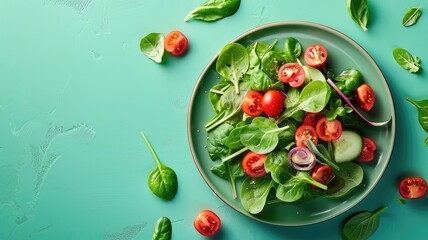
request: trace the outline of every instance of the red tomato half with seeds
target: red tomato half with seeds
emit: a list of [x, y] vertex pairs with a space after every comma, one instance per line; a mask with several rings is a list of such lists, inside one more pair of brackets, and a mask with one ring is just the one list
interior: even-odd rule
[[374, 152], [376, 149], [376, 143], [371, 139], [367, 137], [363, 137], [364, 144], [363, 147], [362, 151], [359, 157], [358, 158], [359, 161], [364, 162], [369, 162], [373, 160], [374, 158]]
[[246, 114], [252, 117], [258, 116], [263, 112], [262, 105], [262, 101], [263, 95], [257, 91], [252, 90], [248, 92], [247, 93], [243, 100], [241, 107], [245, 114]]
[[177, 31], [172, 31], [167, 35], [165, 39], [164, 46], [165, 50], [173, 55], [178, 56], [183, 54], [187, 50], [188, 46], [188, 41], [187, 37], [182, 34], [181, 32]]
[[327, 60], [328, 54], [327, 50], [320, 44], [316, 44], [308, 47], [305, 52], [304, 57], [306, 63], [310, 66], [315, 68], [323, 66]]
[[[334, 175], [334, 174], [333, 170], [331, 166], [325, 164], [321, 164], [317, 163], [311, 171], [311, 177], [318, 182], [324, 185], [326, 185], [333, 179]], [[314, 188], [318, 188], [316, 187], [314, 186]]]
[[410, 199], [416, 199], [421, 198], [426, 195], [427, 191], [427, 186], [428, 188], [426, 181], [421, 177], [406, 177], [400, 182], [399, 186], [399, 190], [400, 194], [403, 198]]
[[318, 136], [314, 127], [307, 125], [301, 125], [296, 131], [295, 136], [295, 140], [296, 146], [301, 147], [307, 147], [306, 143], [307, 139], [310, 139], [315, 145], [318, 144]]
[[304, 83], [305, 79], [305, 74], [304, 70], [300, 64], [296, 63], [287, 63], [283, 65], [279, 68], [278, 75], [278, 79], [283, 82], [291, 84], [290, 85], [290, 86], [296, 88], [300, 86]]
[[284, 105], [285, 95], [283, 92], [276, 90], [268, 90], [263, 96], [261, 103], [262, 108], [264, 113], [269, 117], [270, 117], [274, 118], [279, 116], [282, 112], [284, 108]]
[[316, 131], [319, 138], [325, 141], [330, 141], [339, 139], [342, 134], [342, 125], [340, 121], [336, 119], [332, 121], [328, 121], [327, 117], [321, 117], [323, 118], [319, 119], [316, 125]]
[[266, 155], [264, 154], [258, 154], [254, 152], [248, 152], [244, 157], [242, 161], [242, 167], [245, 173], [249, 176], [255, 178], [261, 177], [265, 175], [266, 171], [264, 165], [266, 159]]
[[357, 104], [362, 110], [366, 111], [370, 111], [373, 107], [375, 103], [376, 98], [373, 90], [368, 84], [361, 84], [356, 90], [356, 98]]
[[197, 231], [201, 234], [205, 236], [211, 236], [215, 234], [219, 229], [221, 224], [221, 220], [220, 219], [215, 213], [210, 210], [204, 210], [199, 213], [199, 215], [195, 218], [194, 222], [194, 226]]

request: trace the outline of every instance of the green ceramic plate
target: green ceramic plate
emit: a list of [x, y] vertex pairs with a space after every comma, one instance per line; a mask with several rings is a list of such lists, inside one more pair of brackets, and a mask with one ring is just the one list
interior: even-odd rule
[[[359, 202], [372, 191], [387, 167], [393, 148], [395, 137], [395, 112], [390, 90], [382, 73], [374, 61], [365, 50], [354, 41], [345, 35], [331, 28], [317, 24], [305, 22], [282, 22], [260, 26], [237, 37], [234, 41], [247, 46], [256, 41], [271, 42], [275, 39], [279, 40], [277, 46], [281, 47], [286, 37], [293, 37], [299, 40], [303, 48], [316, 43], [324, 44], [329, 53], [328, 65], [337, 73], [348, 67], [355, 67], [361, 71], [365, 82], [371, 85], [377, 96], [375, 107], [370, 113], [366, 114], [367, 118], [376, 121], [382, 121], [392, 117], [388, 125], [380, 127], [366, 127], [363, 133], [377, 142], [377, 148], [374, 161], [369, 163], [361, 164], [365, 172], [363, 183], [351, 193], [341, 199], [334, 199], [318, 198], [299, 205], [283, 203], [267, 205], [260, 214], [252, 215], [246, 212], [241, 205], [239, 198], [233, 199], [229, 183], [213, 174], [210, 170], [212, 166], [218, 164], [210, 159], [206, 149], [207, 134], [203, 125], [215, 115], [208, 100], [208, 93], [211, 87], [219, 81], [219, 76], [215, 70], [215, 63], [218, 55], [211, 60], [200, 76], [194, 89], [190, 104], [188, 116], [188, 135], [190, 148], [196, 165], [209, 187], [227, 204], [239, 212], [253, 219], [270, 224], [288, 226], [298, 226], [316, 223], [330, 219], [348, 210]], [[238, 190], [242, 184], [238, 180]]]

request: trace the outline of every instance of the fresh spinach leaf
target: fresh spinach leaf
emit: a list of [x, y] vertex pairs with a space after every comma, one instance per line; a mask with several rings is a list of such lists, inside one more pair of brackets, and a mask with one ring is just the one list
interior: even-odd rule
[[326, 195], [325, 196], [329, 198], [336, 198], [341, 197], [349, 193], [356, 187], [360, 185], [362, 181], [364, 176], [364, 172], [361, 166], [355, 163], [351, 162], [347, 162], [339, 165], [340, 169], [341, 170], [335, 171], [335, 177], [341, 178], [344, 182], [344, 186], [340, 189], [332, 194]]
[[267, 175], [259, 178], [252, 178], [248, 177], [244, 180], [241, 188], [240, 197], [242, 205], [246, 211], [252, 214], [256, 214], [261, 212], [265, 206], [267, 197], [272, 187], [274, 187], [274, 181]]
[[410, 98], [406, 98], [407, 101], [411, 103], [417, 108], [418, 112], [418, 120], [420, 124], [421, 127], [427, 132], [428, 132], [428, 99], [422, 100], [415, 100]]
[[420, 60], [417, 56], [412, 56], [412, 54], [406, 50], [402, 48], [395, 48], [393, 51], [393, 56], [396, 61], [402, 68], [411, 72], [411, 73], [415, 73], [419, 71], [420, 69]]
[[295, 170], [291, 166], [288, 161], [288, 156], [286, 151], [274, 151], [267, 156], [265, 162], [265, 169], [268, 174], [269, 172], [271, 176], [274, 181], [279, 184], [285, 184], [291, 177], [291, 176], [295, 174]]
[[158, 63], [162, 63], [162, 58], [164, 54], [164, 35], [161, 33], [150, 33], [141, 39], [140, 44], [140, 50], [148, 57], [154, 61]]
[[362, 74], [356, 68], [350, 67], [351, 68], [347, 68], [340, 73], [340, 74], [335, 76], [334, 79], [336, 81], [343, 82], [345, 87], [347, 91], [351, 92], [355, 90], [363, 83]]
[[417, 7], [413, 7], [407, 10], [403, 17], [402, 22], [403, 26], [407, 27], [413, 25], [417, 22], [420, 17], [422, 13], [421, 10], [421, 6]]
[[152, 240], [170, 240], [172, 235], [172, 225], [170, 219], [166, 217], [162, 217], [158, 219], [155, 226], [154, 231], [152, 238]]
[[326, 80], [324, 74], [319, 70], [315, 68], [309, 66], [303, 65], [302, 66], [305, 72], [305, 82], [308, 83], [312, 81], [319, 80], [324, 81]]
[[302, 49], [300, 42], [296, 39], [292, 37], [289, 37], [285, 39], [284, 46], [284, 53], [286, 57], [287, 62], [295, 62], [297, 58], [301, 55]]
[[231, 85], [229, 81], [224, 80], [215, 85], [210, 89], [209, 96], [209, 100], [213, 109], [216, 114], [218, 114], [222, 111], [223, 107], [223, 102], [222, 104], [221, 98], [225, 93], [227, 89], [231, 87]]
[[247, 71], [249, 68], [250, 59], [249, 61], [249, 55], [245, 47], [238, 43], [229, 43], [222, 49], [217, 60], [216, 65], [216, 70], [223, 78], [232, 82], [235, 88], [235, 93], [239, 95], [239, 82], [242, 77]]
[[264, 55], [261, 61], [261, 68], [271, 79], [276, 80], [277, 80], [278, 76], [278, 71], [281, 66], [286, 62], [285, 56], [281, 50], [275, 50], [277, 48], [274, 48], [274, 50], [268, 52]]
[[348, 106], [345, 106], [343, 105], [341, 100], [339, 99], [335, 100], [337, 101], [330, 101], [329, 108], [329, 109], [326, 114], [328, 121], [332, 121], [338, 117], [339, 116], [344, 116], [348, 113], [350, 113], [354, 110]]
[[223, 162], [220, 164], [212, 167], [211, 170], [214, 174], [229, 181], [232, 191], [232, 195], [235, 200], [237, 198], [236, 181], [239, 177], [241, 177], [245, 176], [245, 173], [242, 167], [241, 161], [226, 161], [228, 162]]
[[387, 207], [384, 207], [374, 212], [370, 212], [366, 211], [365, 212], [361, 212], [353, 216], [348, 220], [345, 223], [343, 227], [343, 235], [344, 239], [349, 240], [364, 240], [369, 238], [377, 229], [379, 225], [379, 217], [380, 213], [381, 213], [387, 209]]
[[229, 155], [230, 151], [230, 149], [226, 146], [225, 142], [227, 138], [231, 132], [234, 128], [233, 126], [227, 123], [223, 123], [223, 124], [216, 128], [208, 134], [207, 146], [207, 150], [211, 159], [214, 160], [221, 158], [223, 158], [228, 155]]
[[154, 194], [160, 198], [166, 200], [171, 200], [176, 194], [178, 186], [177, 176], [174, 170], [167, 166], [162, 164], [158, 158], [153, 148], [145, 134], [142, 131], [141, 134], [153, 156], [155, 160], [157, 167], [153, 172], [149, 175], [148, 182], [149, 187], [153, 194]]
[[282, 201], [287, 202], [294, 202], [302, 198], [302, 197], [307, 189], [309, 183], [326, 191], [328, 187], [320, 183], [315, 180], [306, 172], [301, 171], [297, 171], [297, 174], [291, 177], [285, 184], [281, 184], [277, 186], [276, 191], [276, 197]]
[[252, 120], [250, 125], [245, 126], [241, 133], [240, 138], [243, 145], [252, 151], [261, 154], [265, 154], [270, 152], [274, 150], [277, 145], [279, 141], [279, 133], [289, 128], [288, 125], [281, 128], [278, 127], [274, 122], [267, 118], [263, 117], [257, 117]]
[[274, 81], [263, 71], [259, 69], [254, 71], [253, 71], [250, 77], [250, 88], [253, 90], [260, 91], [264, 92], [270, 89], [272, 89], [273, 84], [274, 86]]
[[369, 9], [368, 0], [347, 0], [347, 6], [348, 12], [353, 21], [359, 25], [364, 31], [367, 31], [367, 26], [369, 15]]
[[218, 20], [230, 16], [234, 14], [238, 11], [240, 4], [240, 0], [209, 0], [204, 3], [193, 10], [185, 17], [184, 21], [188, 21], [190, 19], [195, 19], [204, 21], [209, 22]]

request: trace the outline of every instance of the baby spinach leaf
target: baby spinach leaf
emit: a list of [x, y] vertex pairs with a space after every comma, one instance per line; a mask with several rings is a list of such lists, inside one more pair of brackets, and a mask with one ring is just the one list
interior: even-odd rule
[[268, 155], [265, 161], [265, 168], [267, 173], [270, 173], [271, 176], [274, 181], [279, 184], [285, 184], [291, 177], [291, 176], [295, 174], [295, 170], [291, 166], [288, 161], [288, 156], [286, 151], [274, 151]]
[[420, 60], [418, 57], [414, 56], [406, 50], [401, 48], [395, 48], [393, 51], [393, 56], [396, 61], [403, 69], [408, 70], [412, 73], [417, 73], [420, 69], [420, 63], [419, 65]]
[[348, 12], [353, 21], [359, 25], [364, 31], [367, 31], [367, 26], [369, 14], [369, 11], [368, 0], [347, 0], [347, 6]]
[[339, 82], [343, 82], [346, 90], [350, 92], [351, 92], [357, 89], [363, 82], [362, 78], [362, 74], [356, 68], [350, 67], [351, 68], [347, 68], [340, 73], [341, 74], [334, 76], [334, 80]]
[[427, 132], [428, 132], [428, 99], [422, 100], [415, 100], [410, 98], [406, 98], [407, 101], [411, 103], [417, 108], [418, 112], [418, 120], [422, 128]]
[[319, 70], [315, 68], [309, 66], [303, 65], [302, 66], [305, 72], [305, 82], [308, 83], [312, 81], [319, 80], [324, 81], [326, 80], [324, 74]]
[[185, 18], [184, 21], [188, 21], [190, 19], [195, 19], [204, 21], [209, 22], [218, 20], [232, 15], [236, 13], [239, 8], [240, 4], [240, 0], [209, 0], [204, 3], [190, 12]]
[[250, 60], [249, 59], [249, 55], [245, 47], [238, 43], [229, 43], [222, 49], [217, 60], [216, 65], [216, 70], [223, 78], [232, 82], [235, 88], [235, 93], [239, 95], [239, 82], [242, 77], [247, 71], [249, 67]]
[[177, 177], [175, 171], [169, 167], [162, 164], [158, 158], [152, 146], [147, 138], [143, 132], [140, 132], [142, 136], [153, 156], [155, 160], [157, 167], [153, 172], [149, 175], [148, 182], [149, 187], [153, 194], [154, 194], [160, 198], [166, 200], [171, 200], [175, 195], [177, 191], [178, 185]]
[[232, 195], [234, 199], [237, 198], [236, 181], [237, 178], [245, 176], [245, 173], [242, 167], [241, 161], [226, 161], [228, 162], [223, 162], [220, 164], [212, 167], [211, 170], [216, 175], [229, 181], [232, 191]]
[[241, 133], [245, 126], [245, 125], [243, 126], [235, 127], [230, 133], [224, 143], [229, 149], [233, 150], [237, 150], [243, 148], [244, 146], [241, 141], [240, 138]]
[[348, 220], [346, 222], [343, 227], [343, 233], [344, 239], [351, 240], [364, 240], [369, 238], [377, 229], [379, 225], [379, 216], [383, 211], [387, 209], [387, 207], [384, 207], [374, 212], [370, 212], [366, 211], [365, 212], [361, 212], [355, 215]]
[[296, 39], [292, 37], [289, 37], [285, 39], [284, 46], [284, 53], [288, 62], [295, 62], [297, 58], [301, 55], [302, 49], [300, 42]]
[[278, 71], [279, 69], [286, 61], [285, 57], [282, 51], [273, 50], [268, 52], [263, 56], [261, 63], [261, 69], [273, 80], [277, 80], [278, 76]]
[[336, 198], [341, 197], [349, 193], [353, 189], [361, 184], [362, 181], [364, 176], [364, 172], [361, 166], [355, 163], [351, 162], [347, 162], [339, 165], [340, 169], [341, 170], [335, 171], [335, 176], [344, 180], [344, 186], [339, 190], [331, 194], [324, 196], [331, 198]]
[[170, 240], [172, 235], [172, 225], [170, 219], [166, 217], [162, 217], [157, 220], [152, 238], [152, 240]]
[[267, 118], [263, 117], [257, 117], [253, 119], [250, 125], [245, 126], [242, 130], [240, 138], [243, 145], [252, 151], [261, 154], [265, 154], [270, 152], [274, 150], [278, 143], [279, 139], [278, 137], [279, 133], [289, 128], [288, 125], [281, 128], [278, 127], [274, 122]]
[[314, 185], [326, 191], [328, 187], [320, 183], [315, 180], [306, 172], [301, 171], [297, 171], [297, 174], [291, 177], [285, 184], [281, 184], [277, 186], [276, 193], [276, 197], [282, 201], [287, 202], [294, 202], [302, 198], [302, 197], [307, 190], [308, 183]]
[[329, 99], [331, 92], [330, 88], [325, 81], [316, 80], [311, 82], [302, 89], [299, 99], [299, 106], [298, 104], [299, 109], [308, 112], [319, 112], [324, 109]]
[[154, 61], [158, 63], [161, 63], [164, 52], [164, 35], [161, 33], [150, 33], [141, 39], [140, 44], [140, 50], [148, 57]]
[[274, 181], [267, 175], [259, 178], [253, 178], [247, 177], [243, 182], [240, 194], [241, 202], [242, 205], [246, 211], [252, 214], [256, 214], [261, 212], [265, 206], [267, 197], [271, 189], [274, 185]]
[[254, 90], [261, 91], [263, 92], [268, 90], [272, 88], [272, 85], [274, 85], [274, 81], [263, 71], [259, 69], [254, 71], [253, 71], [250, 77], [250, 88]]
[[402, 22], [403, 26], [407, 27], [415, 24], [420, 17], [422, 12], [421, 11], [421, 6], [417, 7], [413, 7], [407, 10], [403, 17]]
[[216, 128], [208, 134], [207, 146], [207, 150], [211, 159], [214, 160], [225, 157], [225, 156], [229, 155], [230, 149], [226, 146], [225, 142], [230, 133], [234, 128], [233, 126], [227, 123], [223, 123], [223, 124]]
[[223, 107], [223, 102], [222, 104], [221, 98], [225, 93], [226, 90], [231, 86], [229, 81], [224, 80], [215, 85], [210, 89], [209, 96], [209, 100], [214, 111], [217, 114], [221, 112]]

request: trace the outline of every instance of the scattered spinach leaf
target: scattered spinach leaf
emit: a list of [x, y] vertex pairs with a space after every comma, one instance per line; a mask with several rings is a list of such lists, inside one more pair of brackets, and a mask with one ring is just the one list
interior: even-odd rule
[[149, 187], [153, 194], [154, 194], [160, 198], [166, 200], [171, 200], [175, 195], [177, 191], [178, 185], [177, 177], [175, 171], [169, 167], [162, 164], [158, 158], [153, 148], [145, 134], [142, 131], [141, 134], [153, 156], [155, 160], [157, 167], [153, 172], [149, 175], [148, 182]]
[[235, 88], [235, 93], [239, 95], [239, 82], [242, 77], [247, 71], [249, 68], [250, 58], [249, 60], [249, 55], [245, 47], [238, 43], [229, 43], [222, 49], [216, 62], [216, 70], [223, 78], [232, 82]]
[[209, 0], [204, 3], [193, 10], [185, 17], [184, 21], [188, 21], [190, 19], [195, 19], [204, 21], [209, 22], [218, 20], [232, 15], [236, 13], [239, 8], [240, 4], [240, 0]]
[[367, 26], [369, 15], [369, 9], [368, 0], [347, 0], [347, 6], [348, 12], [353, 21], [357, 23], [364, 31], [367, 31]]
[[406, 50], [401, 48], [395, 48], [393, 51], [393, 56], [396, 61], [403, 69], [408, 70], [412, 73], [417, 73], [420, 69], [420, 59], [416, 56], [414, 56]]
[[417, 22], [420, 17], [422, 13], [421, 10], [421, 6], [417, 7], [413, 7], [407, 10], [403, 17], [402, 22], [403, 26], [407, 27], [413, 25]]
[[417, 109], [418, 111], [418, 120], [422, 128], [427, 132], [428, 132], [428, 99], [422, 100], [415, 100], [408, 97], [406, 100], [413, 104]]
[[170, 240], [172, 235], [172, 225], [170, 219], [166, 217], [162, 217], [158, 219], [155, 226], [154, 231], [152, 238], [152, 240]]
[[343, 233], [344, 239], [351, 240], [363, 240], [367, 239], [377, 230], [379, 223], [379, 214], [388, 208], [384, 207], [374, 212], [369, 212], [367, 211], [359, 213], [350, 218], [343, 226]]
[[150, 33], [141, 39], [140, 44], [140, 50], [148, 57], [154, 61], [158, 63], [162, 63], [162, 58], [164, 54], [164, 35], [161, 33]]

